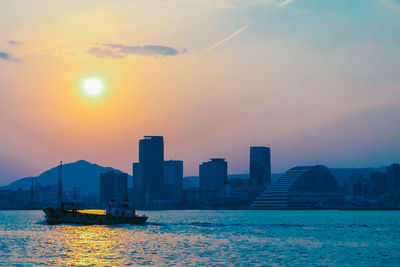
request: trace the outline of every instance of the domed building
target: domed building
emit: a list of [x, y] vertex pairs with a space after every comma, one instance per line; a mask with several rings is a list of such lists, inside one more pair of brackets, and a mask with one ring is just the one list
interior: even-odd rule
[[337, 182], [327, 167], [320, 165], [314, 166], [301, 166], [295, 167], [289, 170], [284, 174], [270, 186], [252, 203], [251, 207], [255, 209], [303, 209], [326, 208], [336, 208], [341, 206], [343, 202], [343, 195]]

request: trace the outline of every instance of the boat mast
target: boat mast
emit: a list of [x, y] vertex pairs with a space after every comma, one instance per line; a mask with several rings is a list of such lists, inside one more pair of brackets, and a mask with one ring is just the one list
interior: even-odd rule
[[60, 161], [60, 163], [58, 167], [58, 193], [57, 204], [58, 208], [61, 208], [62, 198], [63, 189], [62, 188], [62, 161]]
[[31, 179], [31, 183], [30, 198], [30, 204], [34, 203], [33, 202], [34, 196], [34, 189], [33, 180], [33, 176]]

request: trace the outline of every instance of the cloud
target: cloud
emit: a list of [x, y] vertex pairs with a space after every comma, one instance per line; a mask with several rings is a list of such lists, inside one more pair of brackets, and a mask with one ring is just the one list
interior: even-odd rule
[[287, 5], [293, 2], [293, 0], [284, 0], [284, 1], [277, 4], [276, 7], [282, 7]]
[[180, 52], [172, 47], [155, 45], [137, 46], [128, 45], [122, 44], [108, 43], [98, 47], [93, 47], [88, 50], [88, 52], [98, 57], [104, 58], [108, 58], [117, 59], [123, 58], [129, 55], [154, 56], [175, 56], [186, 52], [186, 49]]
[[204, 7], [214, 9], [228, 9], [245, 8], [257, 6], [275, 6], [278, 2], [283, 0], [245, 0], [247, 1], [239, 0], [170, 0], [168, 1], [164, 1], [167, 3], [179, 5], [184, 4], [193, 3], [191, 4], [201, 5]]
[[163, 46], [150, 45], [144, 46], [133, 46], [118, 44], [105, 44], [105, 46], [112, 48], [117, 49], [118, 52], [125, 54], [147, 55], [155, 56], [159, 55], [166, 56], [174, 56], [178, 54], [177, 50], [171, 47]]
[[0, 58], [4, 60], [10, 60], [10, 58], [11, 58], [9, 54], [5, 52], [0, 52]]
[[21, 44], [21, 42], [13, 40], [9, 40], [8, 43], [8, 44], [17, 46]]
[[[291, 3], [294, 0], [245, 0], [247, 1], [239, 0], [184, 0], [170, 0], [169, 3], [174, 4], [189, 4], [187, 3], [199, 4], [208, 8], [217, 9], [227, 9], [246, 8], [258, 6], [270, 6], [281, 7]], [[389, 0], [387, 1], [391, 1], [393, 0]], [[395, 0], [394, 1], [399, 1]], [[164, 1], [167, 2], [169, 1]]]
[[387, 7], [392, 8], [396, 8], [394, 9], [399, 10], [400, 8], [400, 0], [380, 0], [380, 3]]
[[14, 62], [20, 62], [21, 60], [12, 56], [12, 55], [6, 52], [0, 51], [0, 59], [2, 60]]
[[96, 57], [103, 58], [119, 59], [124, 58], [124, 55], [118, 53], [112, 49], [108, 48], [100, 47], [93, 47], [88, 50], [88, 52], [91, 54], [95, 55]]

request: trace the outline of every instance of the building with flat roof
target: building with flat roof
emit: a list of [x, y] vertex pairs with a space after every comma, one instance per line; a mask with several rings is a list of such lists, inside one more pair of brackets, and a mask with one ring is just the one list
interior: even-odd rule
[[386, 193], [386, 173], [379, 171], [375, 171], [377, 172], [373, 172], [370, 174], [371, 190], [372, 195], [376, 197], [384, 197]]
[[127, 174], [125, 173], [121, 173], [113, 171], [109, 171], [106, 173], [100, 173], [100, 202], [107, 205], [111, 200], [118, 201], [122, 201], [128, 197]]
[[389, 197], [395, 199], [399, 199], [400, 197], [400, 165], [398, 164], [391, 164], [388, 168], [387, 166], [386, 186]]
[[209, 162], [204, 162], [199, 165], [199, 170], [200, 190], [213, 190], [224, 193], [225, 187], [227, 183], [227, 161], [223, 158], [211, 158]]
[[168, 196], [168, 199], [179, 203], [182, 201], [183, 193], [183, 161], [179, 160], [167, 160], [169, 161], [164, 161], [164, 184], [166, 188]]
[[138, 163], [133, 163], [132, 166], [132, 176], [133, 184], [132, 182], [133, 187], [130, 191], [129, 200], [131, 201], [131, 205], [140, 205], [144, 204], [144, 196], [143, 177], [140, 173], [140, 164]]
[[271, 163], [270, 148], [261, 146], [251, 146], [250, 149], [250, 179], [254, 185], [261, 186], [269, 186], [271, 183]]
[[164, 193], [165, 191], [163, 187], [164, 183], [163, 174], [164, 176], [164, 142], [162, 136], [144, 136], [144, 138], [139, 141], [139, 180], [142, 184], [142, 189], [146, 203], [150, 203], [152, 201], [165, 199]]

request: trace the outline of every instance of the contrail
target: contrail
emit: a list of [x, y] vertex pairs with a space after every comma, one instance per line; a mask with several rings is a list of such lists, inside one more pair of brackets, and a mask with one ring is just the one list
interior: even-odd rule
[[[252, 23], [252, 22], [248, 24], [247, 24], [225, 38], [219, 41], [213, 45], [199, 52], [188, 57], [185, 61], [181, 62], [181, 64], [175, 66], [175, 68], [181, 67], [185, 65], [191, 61], [204, 53], [205, 53], [219, 46], [233, 38], [239, 34], [243, 31], [247, 29]], [[174, 68], [170, 68], [165, 74], [167, 75], [167, 74], [171, 72]]]
[[225, 38], [219, 41], [213, 45], [203, 50], [201, 53], [205, 53], [221, 45], [226, 42], [235, 37], [250, 26], [253, 23], [250, 23], [242, 27], [236, 31]]
[[276, 7], [281, 7], [289, 4], [293, 2], [293, 0], [286, 0], [276, 5]]

